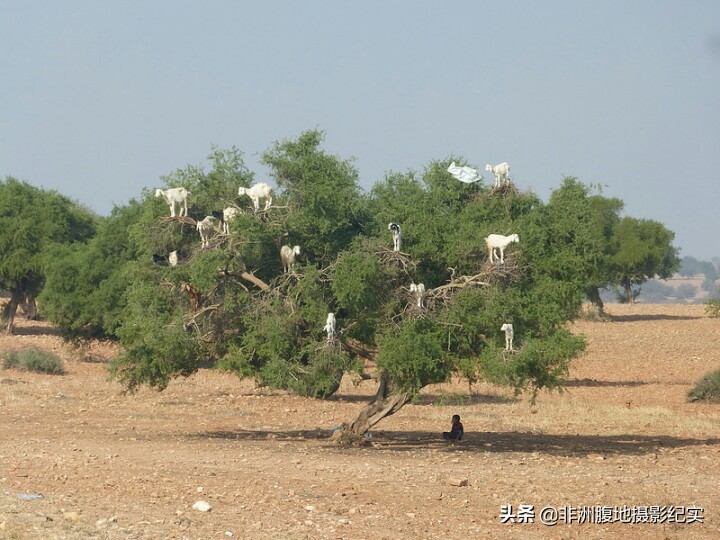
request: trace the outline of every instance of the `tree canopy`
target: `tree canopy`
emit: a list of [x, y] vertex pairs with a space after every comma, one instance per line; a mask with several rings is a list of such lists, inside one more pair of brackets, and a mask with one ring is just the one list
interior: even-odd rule
[[[203, 365], [214, 365], [265, 385], [315, 397], [327, 397], [337, 390], [342, 374], [370, 364], [378, 384], [377, 395], [338, 431], [337, 437], [355, 437], [401, 407], [426, 385], [442, 382], [457, 374], [472, 382], [485, 380], [535, 394], [541, 388], [560, 389], [570, 361], [584, 350], [584, 339], [569, 332], [567, 323], [578, 316], [583, 301], [605, 285], [629, 276], [633, 284], [651, 272], [660, 274], [672, 269], [674, 252], [664, 228], [640, 223], [643, 262], [628, 257], [630, 234], [619, 215], [623, 202], [596, 195], [576, 179], [567, 177], [545, 205], [535, 194], [519, 192], [511, 183], [494, 189], [481, 182], [463, 185], [446, 170], [451, 162], [466, 163], [459, 155], [430, 162], [422, 171], [390, 172], [367, 193], [361, 191], [354, 163], [323, 151], [324, 132], [312, 129], [293, 140], [278, 142], [262, 156], [276, 184], [272, 207], [254, 212], [247, 198], [237, 198], [237, 188], [253, 181], [238, 149], [211, 151], [209, 171], [191, 165], [162, 178], [164, 186], [186, 186], [191, 192], [189, 217], [168, 218], [167, 206], [149, 192], [101, 221], [97, 234], [87, 245], [54, 247], [42, 306], [49, 318], [69, 331], [88, 329], [118, 338], [125, 351], [112, 364], [113, 375], [130, 389], [145, 384], [163, 389], [173, 377], [190, 374]], [[208, 248], [201, 248], [194, 223], [229, 205], [241, 210], [226, 235], [218, 228]], [[489, 261], [485, 236], [518, 234], [520, 241], [507, 248], [504, 264]], [[278, 253], [282, 245], [302, 247], [292, 271], [284, 273]], [[388, 225], [391, 221], [402, 226], [402, 250], [394, 252]], [[516, 349], [506, 350], [502, 324], [514, 325]], [[181, 256], [177, 267], [165, 263], [163, 258], [173, 250]], [[327, 313], [335, 314], [336, 333], [325, 332]], [[412, 285], [423, 283], [425, 291], [419, 303]]]
[[70, 199], [54, 191], [43, 190], [8, 176], [4, 181], [0, 181], [0, 288], [11, 292], [10, 301], [4, 306], [0, 327], [11, 334], [17, 307], [23, 304], [33, 317], [35, 309], [35, 299], [45, 283], [45, 254], [57, 244], [70, 245], [88, 240], [95, 232], [96, 216]]

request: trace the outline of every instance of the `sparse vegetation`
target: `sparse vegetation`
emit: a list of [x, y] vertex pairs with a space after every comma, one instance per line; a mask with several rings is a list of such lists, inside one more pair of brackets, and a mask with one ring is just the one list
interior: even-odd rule
[[720, 297], [716, 298], [709, 299], [705, 304], [705, 310], [708, 316], [713, 317], [720, 317]]
[[688, 401], [692, 402], [703, 401], [711, 403], [720, 403], [720, 369], [707, 374], [695, 384], [695, 385], [688, 393]]
[[55, 354], [51, 352], [36, 348], [30, 348], [21, 350], [6, 352], [3, 356], [3, 369], [14, 369], [51, 374], [64, 374], [64, 368], [62, 360]]
[[441, 394], [436, 397], [435, 402], [435, 406], [463, 406], [470, 401], [470, 396], [466, 394], [462, 393], [453, 393], [451, 394]]

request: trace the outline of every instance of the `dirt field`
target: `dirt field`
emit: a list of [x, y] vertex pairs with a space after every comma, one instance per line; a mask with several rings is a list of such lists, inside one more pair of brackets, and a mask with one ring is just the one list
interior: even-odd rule
[[[427, 389], [419, 401], [378, 425], [367, 448], [340, 448], [327, 441], [331, 428], [348, 419], [374, 390], [370, 380], [354, 387], [348, 379], [334, 400], [318, 401], [263, 391], [230, 375], [205, 371], [172, 383], [164, 393], [145, 389], [133, 396], [121, 395], [119, 385], [108, 381], [104, 365], [113, 349], [97, 344], [84, 356], [66, 346], [44, 324], [19, 321], [17, 336], [0, 338], [0, 353], [34, 344], [58, 352], [66, 361], [67, 375], [55, 376], [0, 370], [0, 539], [67, 539], [358, 538], [376, 539], [459, 538], [720, 538], [720, 406], [688, 404], [685, 392], [704, 374], [719, 367], [720, 320], [705, 317], [703, 306], [610, 306], [613, 322], [578, 322], [575, 329], [588, 335], [589, 351], [575, 362], [565, 394], [541, 394], [535, 408], [495, 387], [448, 384]], [[534, 506], [534, 523], [501, 523], [501, 505]], [[439, 436], [455, 412], [461, 415], [467, 434], [463, 443], [447, 444]], [[552, 511], [562, 512], [556, 526], [539, 523], [542, 508], [544, 519], [552, 519]], [[589, 508], [594, 523], [577, 523], [583, 507]], [[212, 505], [209, 513], [192, 509], [193, 504], [202, 500]]]

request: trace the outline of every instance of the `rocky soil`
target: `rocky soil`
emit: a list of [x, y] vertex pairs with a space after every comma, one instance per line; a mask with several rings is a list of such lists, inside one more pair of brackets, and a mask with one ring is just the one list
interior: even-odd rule
[[[574, 363], [565, 394], [541, 394], [535, 407], [500, 388], [454, 382], [425, 389], [420, 399], [378, 425], [367, 448], [344, 448], [328, 442], [331, 429], [350, 417], [374, 391], [373, 382], [344, 380], [339, 395], [323, 402], [260, 389], [231, 375], [206, 370], [173, 382], [163, 393], [147, 389], [125, 396], [120, 385], [107, 379], [107, 362], [117, 351], [112, 345], [97, 342], [86, 352], [69, 348], [45, 323], [18, 321], [17, 335], [0, 337], [0, 352], [34, 345], [57, 352], [65, 361], [66, 375], [55, 376], [0, 369], [0, 539], [80, 539], [347, 538], [351, 539], [486, 538], [720, 538], [720, 405], [688, 404], [685, 393], [704, 373], [720, 368], [720, 320], [706, 317], [702, 306], [609, 305], [610, 321], [578, 321], [573, 329], [588, 336], [588, 352]], [[462, 443], [447, 443], [439, 436], [455, 413], [461, 415], [467, 434]], [[541, 524], [541, 508], [545, 522], [558, 512], [557, 525]], [[200, 501], [207, 503], [209, 511], [193, 508]], [[523, 512], [519, 505], [532, 505], [533, 512]]]

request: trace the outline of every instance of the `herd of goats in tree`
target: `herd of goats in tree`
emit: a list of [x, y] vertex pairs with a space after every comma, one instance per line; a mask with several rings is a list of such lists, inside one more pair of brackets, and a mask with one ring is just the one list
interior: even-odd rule
[[[201, 248], [207, 248], [211, 237], [218, 228], [218, 222], [224, 234], [229, 234], [230, 224], [240, 212], [239, 208], [230, 206], [221, 211], [215, 211], [195, 224], [201, 239]], [[164, 190], [157, 188], [154, 197], [162, 197], [170, 207], [170, 217], [187, 217], [188, 207], [188, 196], [192, 193], [183, 187], [177, 187]], [[504, 251], [512, 243], [519, 243], [519, 236], [515, 234], [508, 235], [490, 234], [485, 239], [490, 263], [497, 261], [500, 265], [504, 265]], [[239, 187], [238, 196], [250, 196], [255, 213], [260, 210], [260, 199], [264, 199], [264, 211], [268, 210], [272, 203], [272, 187], [266, 183], [258, 183], [249, 188]], [[457, 166], [453, 161], [447, 169], [454, 178], [464, 183], [474, 183], [481, 179], [476, 170], [468, 166]], [[485, 170], [495, 175], [495, 189], [511, 184], [508, 163], [504, 162], [494, 166], [488, 164]], [[295, 264], [301, 247], [284, 245], [280, 247], [280, 257], [284, 272], [289, 272]], [[388, 223], [388, 229], [391, 233], [394, 252], [401, 252], [402, 230], [398, 223]], [[426, 289], [424, 284], [411, 282], [409, 289], [414, 294], [417, 307], [423, 310]], [[323, 331], [327, 334], [327, 341], [332, 342], [336, 335], [336, 321], [334, 313], [329, 312]], [[512, 324], [506, 322], [499, 329], [505, 333], [505, 351], [513, 351], [514, 330]], [[178, 251], [171, 251], [167, 257], [153, 255], [153, 262], [178, 266]], [[196, 310], [199, 303], [199, 293], [186, 282], [181, 290], [188, 293], [192, 311]], [[179, 208], [176, 216], [176, 204]]]

